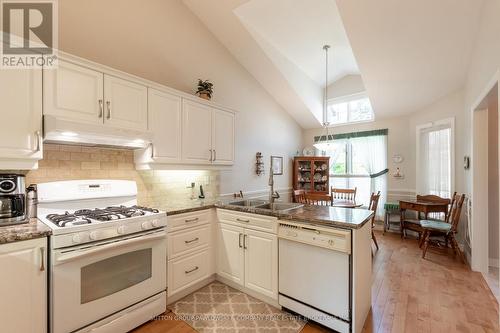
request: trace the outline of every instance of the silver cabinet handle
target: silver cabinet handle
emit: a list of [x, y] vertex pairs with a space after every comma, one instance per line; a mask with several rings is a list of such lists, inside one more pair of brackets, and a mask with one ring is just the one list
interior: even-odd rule
[[151, 154], [150, 156], [153, 161], [155, 159], [154, 148], [154, 144], [152, 143], [150, 143]]
[[236, 220], [239, 222], [243, 222], [248, 223], [250, 222], [250, 220], [237, 218]]
[[239, 236], [239, 248], [240, 248], [244, 247], [242, 245], [242, 238], [243, 234], [240, 233]]
[[243, 248], [245, 249], [249, 248], [247, 246], [247, 236], [245, 233], [243, 240]]
[[216, 156], [217, 158], [216, 154], [216, 150], [214, 148], [213, 153], [214, 151], [214, 156], [213, 161], [216, 161]]
[[36, 147], [35, 152], [40, 152], [41, 150], [42, 143], [41, 142], [41, 135], [40, 131], [36, 130], [38, 131], [35, 131], [36, 143]]
[[44, 254], [45, 252], [45, 248], [41, 247], [40, 250], [40, 271], [45, 271], [45, 258]]
[[208, 150], [210, 151], [210, 155], [209, 160], [211, 163], [213, 160], [213, 150], [212, 149]]
[[188, 241], [185, 241], [185, 244], [188, 244], [199, 241], [199, 238], [197, 237], [193, 239]]
[[106, 101], [107, 111], [107, 119], [111, 119], [111, 106], [110, 108], [111, 103], [110, 101]]
[[193, 269], [186, 271], [185, 270], [185, 274], [188, 274], [193, 272], [199, 269], [198, 265], [197, 267], [196, 265]]
[[103, 100], [101, 99], [99, 99], [99, 118], [102, 118], [103, 116], [104, 111], [103, 108]]
[[193, 218], [191, 219], [186, 219], [185, 221], [186, 223], [195, 222], [199, 220], [199, 218]]

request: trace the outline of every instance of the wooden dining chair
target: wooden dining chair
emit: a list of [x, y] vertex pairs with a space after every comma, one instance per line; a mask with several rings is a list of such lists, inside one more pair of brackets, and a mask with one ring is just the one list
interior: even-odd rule
[[305, 200], [307, 204], [311, 205], [326, 206], [330, 206], [332, 201], [330, 195], [326, 194], [318, 194], [306, 193], [305, 196]]
[[304, 204], [306, 203], [305, 192], [306, 194], [305, 190], [294, 190], [293, 192], [293, 196], [294, 202], [298, 203], [302, 203]]
[[[418, 238], [420, 242], [423, 242], [423, 230], [420, 224], [420, 220], [432, 219], [437, 220], [440, 218], [439, 213], [436, 213], [437, 215], [432, 214], [431, 216], [424, 216], [418, 211], [416, 219], [404, 216], [403, 225], [402, 223], [403, 230], [410, 230], [418, 233]], [[452, 202], [450, 199], [441, 197], [434, 195], [417, 195], [416, 200], [418, 201], [434, 203], [443, 203], [448, 205]], [[448, 212], [446, 212], [444, 217], [441, 217], [443, 221], [447, 221], [450, 209], [448, 209]], [[455, 196], [456, 192], [452, 195]]]
[[332, 199], [348, 200], [352, 201], [356, 201], [356, 196], [357, 188], [351, 189], [343, 189], [331, 187], [331, 191]]
[[379, 190], [377, 194], [373, 193], [371, 194], [370, 201], [368, 208], [370, 210], [374, 212], [374, 214], [371, 220], [372, 228], [372, 240], [373, 240], [377, 250], [379, 249], [379, 248], [373, 229], [375, 225], [375, 221], [376, 215], [377, 210], [380, 197], [380, 192]]
[[465, 199], [465, 194], [459, 195], [455, 194], [453, 199], [451, 208], [449, 211], [449, 217], [448, 221], [426, 220], [419, 221], [423, 231], [423, 241], [422, 258], [425, 258], [426, 253], [430, 244], [430, 238], [433, 237], [443, 238], [446, 248], [448, 248], [448, 243], [450, 243], [453, 250], [454, 256], [458, 253], [462, 261], [465, 263], [465, 259], [460, 249], [456, 240], [456, 234], [458, 229], [458, 225], [460, 221], [462, 207]]

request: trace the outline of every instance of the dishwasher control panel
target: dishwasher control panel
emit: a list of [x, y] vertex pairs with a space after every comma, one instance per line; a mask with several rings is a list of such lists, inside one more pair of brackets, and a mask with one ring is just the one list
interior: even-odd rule
[[349, 230], [345, 230], [308, 225], [294, 222], [286, 222], [280, 221], [278, 229], [278, 237], [280, 238], [303, 243], [346, 253], [351, 254], [351, 233]]

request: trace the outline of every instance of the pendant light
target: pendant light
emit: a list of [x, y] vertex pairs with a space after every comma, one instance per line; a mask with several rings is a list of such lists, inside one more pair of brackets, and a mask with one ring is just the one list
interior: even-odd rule
[[323, 123], [324, 135], [320, 136], [318, 141], [314, 145], [315, 148], [322, 151], [326, 151], [330, 148], [331, 144], [329, 141], [329, 123], [327, 117], [327, 98], [328, 88], [328, 50], [330, 47], [330, 45], [324, 45], [323, 48], [325, 51], [325, 87], [324, 91], [323, 112]]

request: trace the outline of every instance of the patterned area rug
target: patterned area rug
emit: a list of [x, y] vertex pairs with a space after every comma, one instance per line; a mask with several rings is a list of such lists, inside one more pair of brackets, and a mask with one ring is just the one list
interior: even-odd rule
[[178, 319], [185, 321], [200, 333], [248, 333], [252, 332], [267, 333], [275, 332], [292, 333], [300, 332], [306, 323], [302, 318], [285, 312], [219, 282], [215, 282], [189, 295], [170, 306], [171, 310], [177, 315]]

